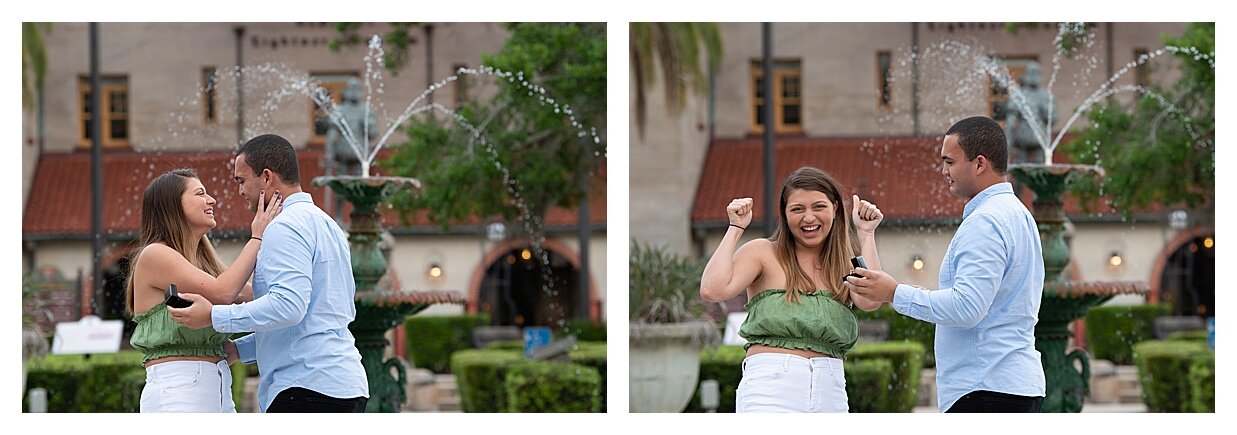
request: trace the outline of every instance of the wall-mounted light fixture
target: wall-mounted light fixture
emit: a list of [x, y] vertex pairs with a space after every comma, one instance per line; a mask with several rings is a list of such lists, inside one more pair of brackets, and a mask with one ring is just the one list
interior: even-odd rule
[[427, 270], [427, 278], [431, 281], [438, 281], [442, 279], [445, 272], [439, 262], [433, 261], [435, 262], [431, 262]]
[[925, 265], [923, 258], [919, 255], [914, 255], [912, 259], [911, 266], [914, 271], [919, 271], [924, 269]]
[[526, 261], [530, 260], [532, 258], [532, 254], [530, 250], [527, 248], [525, 248], [521, 250], [520, 255], [521, 259], [525, 260]]
[[1108, 262], [1111, 268], [1116, 269], [1121, 267], [1123, 263], [1123, 257], [1119, 251], [1112, 251], [1109, 258]]
[[1203, 244], [1205, 248], [1210, 249], [1214, 248], [1214, 241], [1213, 237], [1207, 236], [1204, 240]]

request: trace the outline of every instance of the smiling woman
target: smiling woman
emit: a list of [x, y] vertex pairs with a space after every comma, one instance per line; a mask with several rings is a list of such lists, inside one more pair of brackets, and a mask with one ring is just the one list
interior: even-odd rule
[[[177, 324], [171, 317], [164, 299], [165, 289], [175, 285], [183, 292], [199, 294], [214, 303], [226, 304], [251, 299], [252, 294], [246, 281], [253, 270], [261, 237], [266, 227], [278, 212], [278, 199], [271, 206], [256, 213], [252, 226], [253, 235], [231, 267], [225, 268], [206, 235], [216, 224], [214, 213], [216, 203], [193, 169], [180, 169], [168, 172], [152, 180], [143, 193], [139, 252], [132, 262], [132, 268], [126, 288], [126, 307], [137, 324], [131, 339], [133, 347], [143, 352], [148, 377], [140, 401], [140, 412], [235, 412], [231, 394], [231, 375], [226, 356], [235, 354], [235, 346], [229, 347], [228, 334], [219, 333], [210, 328], [192, 329]], [[193, 383], [185, 379], [199, 379]]]
[[190, 227], [200, 227], [208, 230], [213, 228], [216, 224], [214, 213], [214, 207], [216, 200], [206, 192], [206, 189], [198, 178], [188, 178], [186, 181], [186, 187], [185, 192], [182, 196], [182, 205], [188, 222]]
[[[846, 412], [848, 408], [841, 359], [850, 351], [858, 338], [858, 322], [851, 309], [857, 307], [870, 312], [881, 305], [851, 293], [842, 278], [850, 271], [850, 260], [858, 250], [878, 270], [880, 266], [873, 233], [883, 218], [878, 207], [853, 195], [851, 213], [847, 215], [838, 183], [818, 168], [802, 167], [789, 175], [781, 187], [778, 228], [771, 238], [752, 240], [735, 250], [743, 231], [752, 221], [752, 198], [735, 198], [726, 209], [731, 225], [705, 268], [701, 283], [701, 297], [709, 301], [723, 301], [746, 291], [748, 315], [738, 334], [747, 340], [742, 379], [737, 390], [737, 412]], [[857, 249], [850, 236], [851, 218], [858, 237]], [[823, 397], [823, 400], [801, 401], [806, 397]]]

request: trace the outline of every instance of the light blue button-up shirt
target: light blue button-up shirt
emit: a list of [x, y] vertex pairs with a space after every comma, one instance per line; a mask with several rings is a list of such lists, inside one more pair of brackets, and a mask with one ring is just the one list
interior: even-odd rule
[[966, 393], [982, 390], [1025, 396], [1045, 396], [1045, 380], [1039, 352], [1035, 348], [1034, 326], [1037, 322], [1045, 274], [1041, 245], [1036, 223], [1030, 213], [1014, 194], [1010, 183], [1004, 182], [986, 188], [967, 203], [961, 224], [948, 248], [940, 269], [940, 290], [926, 291], [904, 284], [897, 286], [892, 305], [898, 313], [936, 324], [935, 351], [939, 410], [946, 411]]
[[347, 327], [356, 317], [354, 301], [355, 291], [347, 236], [333, 219], [315, 205], [308, 193], [301, 192], [288, 196], [283, 203], [283, 210], [269, 225], [264, 234], [253, 278], [254, 301], [235, 305], [215, 305], [212, 312], [213, 327], [221, 333], [256, 332], [236, 340], [241, 360], [246, 363], [257, 362], [262, 375], [258, 392], [260, 410], [264, 412], [279, 392], [292, 387], [299, 387], [337, 398], [369, 397], [368, 382], [354, 338]]

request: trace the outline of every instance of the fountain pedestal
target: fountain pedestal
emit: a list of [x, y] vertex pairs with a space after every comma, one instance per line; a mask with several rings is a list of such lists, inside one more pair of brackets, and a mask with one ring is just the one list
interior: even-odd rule
[[1097, 166], [1056, 164], [1052, 165], [1026, 164], [1010, 165], [1009, 174], [1035, 192], [1032, 211], [1040, 234], [1045, 266], [1045, 282], [1037, 324], [1035, 328], [1036, 348], [1040, 353], [1046, 381], [1046, 393], [1041, 412], [1080, 412], [1089, 389], [1090, 371], [1088, 355], [1079, 348], [1066, 353], [1071, 335], [1069, 324], [1085, 315], [1088, 309], [1108, 301], [1117, 294], [1130, 293], [1144, 293], [1149, 289], [1145, 282], [1068, 282], [1062, 273], [1070, 260], [1069, 248], [1064, 239], [1068, 219], [1063, 210], [1062, 193], [1074, 183], [1085, 178], [1103, 176], [1103, 170]]
[[380, 250], [381, 217], [376, 208], [392, 194], [406, 188], [420, 189], [420, 182], [412, 178], [392, 177], [325, 176], [315, 178], [311, 183], [316, 186], [327, 186], [353, 205], [349, 235], [351, 250], [351, 261], [356, 289], [356, 319], [348, 327], [354, 336], [367, 375], [370, 395], [365, 412], [398, 412], [402, 403], [406, 400], [406, 372], [398, 358], [382, 359], [389, 342], [385, 337], [386, 332], [401, 323], [406, 316], [414, 314], [438, 303], [462, 303], [466, 300], [460, 293], [453, 291], [383, 291], [377, 288], [377, 282], [387, 271], [387, 263]]

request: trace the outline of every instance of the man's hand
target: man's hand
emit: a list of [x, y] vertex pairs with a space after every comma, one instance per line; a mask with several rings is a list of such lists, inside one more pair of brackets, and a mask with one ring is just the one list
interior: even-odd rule
[[230, 340], [225, 342], [223, 347], [226, 355], [226, 361], [228, 362], [229, 366], [239, 360], [239, 352], [234, 341]]
[[180, 293], [179, 296], [184, 299], [189, 301], [193, 304], [186, 308], [175, 308], [169, 307], [167, 309], [173, 320], [191, 329], [199, 329], [212, 326], [211, 316], [213, 305], [209, 300], [197, 294], [189, 293]]
[[853, 272], [863, 277], [859, 278], [849, 276], [845, 278], [846, 283], [850, 285], [852, 291], [869, 300], [879, 302], [892, 302], [895, 290], [898, 285], [898, 281], [885, 272], [863, 268], [855, 268]]

